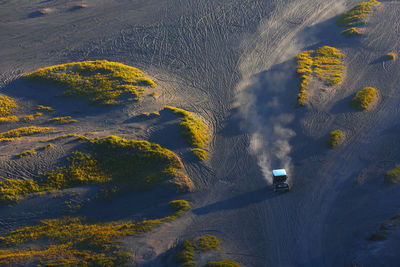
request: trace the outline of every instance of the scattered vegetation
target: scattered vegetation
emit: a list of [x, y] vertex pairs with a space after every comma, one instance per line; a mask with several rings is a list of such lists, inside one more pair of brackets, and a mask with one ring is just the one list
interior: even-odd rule
[[150, 112], [152, 113], [146, 112], [141, 113], [138, 117], [140, 118], [147, 119], [149, 119], [156, 118], [160, 116], [160, 113], [156, 111], [157, 112]]
[[50, 143], [48, 144], [43, 147], [42, 146], [42, 150], [47, 150], [54, 146], [52, 143]]
[[49, 142], [58, 141], [64, 139], [72, 137], [77, 137], [80, 135], [73, 133], [69, 134], [66, 134], [52, 138], [46, 141]]
[[40, 133], [46, 133], [54, 129], [55, 128], [49, 127], [44, 127], [30, 126], [28, 127], [23, 127], [11, 130], [6, 132], [0, 133], [0, 142], [6, 141], [10, 141], [23, 138]]
[[400, 177], [400, 164], [397, 164], [394, 168], [386, 172], [385, 179], [385, 181], [393, 184], [398, 182], [398, 180]]
[[0, 96], [0, 117], [4, 117], [13, 113], [18, 106], [16, 102], [12, 98], [5, 96]]
[[36, 154], [36, 150], [28, 150], [26, 151], [25, 151], [21, 153], [16, 155], [16, 157], [23, 158], [23, 157]]
[[41, 82], [48, 82], [60, 86], [65, 89], [62, 95], [72, 97], [84, 97], [91, 103], [103, 105], [111, 105], [118, 104], [124, 97], [138, 100], [140, 95], [146, 86], [154, 87], [155, 83], [151, 80], [143, 76], [143, 72], [136, 68], [119, 63], [101, 60], [89, 61], [69, 63], [40, 69], [24, 76], [28, 81]]
[[[178, 191], [189, 191], [192, 187], [191, 181], [183, 172], [183, 165], [178, 156], [171, 151], [156, 144], [145, 141], [129, 140], [114, 136], [103, 137], [105, 138], [88, 139], [88, 149], [92, 154], [75, 151], [68, 157], [66, 166], [56, 168], [56, 169], [41, 175], [37, 182], [33, 181], [36, 185], [38, 191], [43, 191], [55, 189], [61, 189], [90, 184], [101, 184], [105, 183], [113, 185], [117, 191], [138, 190], [149, 190], [161, 185], [173, 186]], [[20, 191], [24, 193], [32, 193], [28, 191]], [[3, 193], [7, 194], [8, 190]]]
[[387, 60], [391, 60], [395, 61], [397, 58], [397, 57], [396, 53], [392, 52], [390, 52], [386, 54], [386, 56]]
[[341, 30], [341, 34], [345, 36], [346, 37], [350, 37], [360, 35], [362, 34], [361, 29], [357, 27], [353, 27], [346, 29], [342, 31]]
[[15, 122], [19, 120], [17, 116], [11, 115], [4, 117], [0, 117], [0, 124], [7, 123]]
[[166, 106], [163, 110], [169, 110], [180, 117], [180, 121], [179, 125], [182, 136], [187, 143], [194, 148], [195, 155], [199, 157], [199, 159], [206, 159], [208, 153], [204, 149], [207, 145], [209, 140], [208, 129], [206, 125], [199, 119], [193, 116], [193, 114], [185, 110], [170, 106]]
[[194, 260], [195, 251], [202, 252], [213, 250], [217, 250], [219, 247], [219, 241], [215, 236], [209, 235], [202, 236], [191, 238], [185, 241], [177, 251], [174, 255], [174, 261], [181, 264], [181, 266], [187, 267], [194, 266], [197, 264]]
[[[83, 218], [66, 217], [61, 219], [54, 219], [42, 220], [39, 225], [26, 227], [18, 229], [5, 236], [0, 237], [0, 243], [3, 248], [0, 251], [0, 265], [9, 265], [13, 264], [24, 265], [32, 262], [47, 266], [120, 266], [126, 264], [131, 256], [128, 251], [121, 246], [118, 240], [126, 236], [131, 236], [152, 230], [156, 226], [175, 219], [184, 212], [189, 205], [187, 204], [184, 209], [176, 211], [173, 215], [158, 219], [148, 220], [136, 223], [129, 221], [119, 221], [103, 223], [89, 223]], [[14, 248], [21, 244], [34, 245], [34, 248]], [[36, 244], [41, 244], [46, 241], [44, 247]]]
[[350, 103], [353, 108], [361, 110], [367, 110], [369, 109], [371, 104], [376, 98], [377, 93], [375, 88], [371, 87], [365, 87], [357, 92], [355, 96], [352, 98], [351, 103]]
[[50, 122], [58, 124], [67, 124], [76, 122], [78, 121], [74, 119], [73, 120], [71, 116], [66, 116], [62, 117], [55, 117], [47, 120]]
[[41, 111], [55, 111], [55, 109], [49, 106], [39, 105], [37, 105], [36, 108], [36, 110]]
[[38, 184], [32, 180], [12, 179], [5, 179], [7, 180], [0, 181], [0, 202], [12, 202], [20, 200], [24, 195], [39, 191], [40, 190]]
[[331, 132], [330, 133], [328, 137], [327, 142], [328, 147], [333, 148], [337, 146], [340, 141], [343, 137], [343, 133], [342, 131], [338, 129]]
[[210, 262], [204, 267], [242, 267], [242, 265], [241, 265], [236, 262], [232, 260], [219, 260], [221, 261], [214, 262]]
[[351, 9], [340, 16], [337, 21], [337, 25], [341, 27], [347, 27], [360, 24], [366, 22], [366, 19], [369, 14], [374, 6], [379, 3], [378, 1], [374, 0], [368, 0], [370, 1], [363, 2], [355, 6]]
[[390, 231], [390, 230], [394, 230], [396, 228], [400, 225], [400, 214], [396, 214], [396, 215], [392, 217], [388, 220], [386, 220], [381, 223], [379, 231], [373, 233], [369, 236], [368, 240], [373, 241], [380, 241], [386, 239]]
[[197, 158], [203, 161], [207, 159], [208, 153], [208, 152], [203, 149], [199, 148], [195, 148], [191, 149], [193, 153], [194, 153]]
[[25, 122], [33, 121], [34, 120], [38, 117], [42, 116], [44, 114], [40, 112], [36, 112], [35, 114], [27, 115], [26, 115], [21, 119]]
[[331, 86], [338, 84], [342, 81], [342, 76], [345, 69], [343, 62], [344, 56], [339, 50], [333, 47], [323, 46], [316, 50], [312, 50], [306, 51], [301, 53], [296, 56], [297, 66], [297, 73], [300, 78], [300, 91], [297, 98], [297, 102], [299, 105], [303, 105], [307, 97], [307, 89], [312, 78], [313, 74], [322, 81]]

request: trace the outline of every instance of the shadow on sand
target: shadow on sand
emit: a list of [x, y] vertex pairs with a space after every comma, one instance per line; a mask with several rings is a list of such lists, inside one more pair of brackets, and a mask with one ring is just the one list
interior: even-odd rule
[[201, 207], [193, 210], [193, 213], [197, 215], [202, 215], [214, 212], [225, 210], [232, 210], [241, 208], [246, 207], [253, 204], [262, 202], [275, 197], [279, 196], [279, 194], [274, 194], [270, 191], [268, 187], [263, 187], [263, 188], [253, 191], [248, 192], [234, 197]]

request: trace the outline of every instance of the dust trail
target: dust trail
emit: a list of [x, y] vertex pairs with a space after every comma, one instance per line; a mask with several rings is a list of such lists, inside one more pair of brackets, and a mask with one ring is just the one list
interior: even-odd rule
[[285, 168], [290, 175], [292, 168], [290, 153], [292, 148], [290, 142], [295, 133], [290, 126], [294, 119], [294, 109], [297, 81], [293, 75], [295, 68], [293, 60], [296, 55], [303, 50], [305, 46], [313, 42], [313, 32], [307, 26], [323, 21], [344, 10], [343, 1], [316, 3], [316, 9], [312, 11], [307, 9], [307, 5], [301, 4], [302, 1], [294, 1], [283, 9], [260, 24], [259, 30], [254, 36], [243, 43], [244, 52], [239, 64], [239, 68], [242, 78], [236, 88], [236, 100], [235, 105], [238, 109], [242, 118], [242, 127], [250, 136], [250, 152], [255, 155], [264, 177], [270, 184], [272, 180], [272, 169]]

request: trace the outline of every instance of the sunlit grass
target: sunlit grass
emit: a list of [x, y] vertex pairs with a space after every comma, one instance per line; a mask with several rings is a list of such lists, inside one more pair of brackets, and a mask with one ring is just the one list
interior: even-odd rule
[[[43, 191], [57, 189], [61, 189], [90, 184], [105, 184], [112, 185], [120, 192], [131, 190], [141, 191], [142, 190], [149, 190], [161, 185], [168, 186], [173, 186], [178, 192], [185, 192], [190, 190], [192, 186], [190, 179], [184, 173], [183, 164], [177, 155], [171, 151], [157, 144], [138, 140], [128, 140], [115, 136], [108, 136], [108, 137], [92, 139], [86, 138], [88, 154], [77, 151], [72, 153], [67, 159], [67, 164], [40, 175], [38, 181], [32, 181], [37, 187], [37, 191]], [[32, 192], [20, 190], [27, 194]], [[6, 182], [4, 189], [8, 185]], [[4, 195], [9, 191], [4, 191]], [[7, 195], [3, 198], [7, 199]]]
[[357, 92], [355, 96], [352, 98], [351, 103], [350, 103], [353, 108], [361, 110], [368, 110], [370, 107], [372, 102], [376, 99], [377, 93], [375, 88], [371, 87], [365, 87]]
[[41, 111], [55, 111], [55, 109], [49, 106], [39, 105], [37, 105], [36, 108], [36, 110]]
[[3, 117], [9, 115], [14, 112], [17, 107], [18, 109], [18, 106], [16, 102], [12, 98], [5, 96], [0, 96], [0, 117]]
[[163, 109], [169, 110], [180, 117], [180, 121], [179, 125], [182, 136], [187, 143], [193, 148], [202, 149], [202, 151], [194, 150], [195, 154], [200, 159], [204, 159], [207, 157], [207, 153], [204, 149], [208, 146], [209, 138], [208, 127], [198, 118], [197, 118], [191, 113], [185, 110], [170, 106], [167, 106]]
[[36, 114], [25, 115], [21, 120], [25, 122], [29, 122], [34, 120], [39, 117], [43, 115], [43, 113], [39, 112], [34, 113]]
[[[0, 237], [0, 241], [3, 248], [0, 251], [0, 265], [6, 265], [17, 264], [22, 265], [32, 262], [37, 262], [47, 266], [120, 266], [127, 263], [131, 256], [128, 250], [123, 248], [118, 240], [126, 236], [133, 236], [137, 234], [146, 232], [163, 223], [173, 221], [190, 207], [187, 201], [181, 200], [178, 202], [186, 204], [181, 205], [179, 209], [174, 205], [174, 214], [163, 218], [143, 221], [139, 222], [125, 221], [117, 221], [105, 223], [89, 223], [84, 218], [78, 217], [67, 217], [60, 219], [54, 219], [42, 220], [40, 224], [35, 226], [30, 226], [18, 229], [5, 236]], [[17, 248], [21, 244], [31, 244], [29, 248]], [[43, 243], [45, 240], [45, 245], [37, 246]]]
[[397, 58], [397, 57], [396, 53], [392, 52], [390, 52], [386, 54], [386, 56], [387, 60], [391, 60], [395, 61]]
[[375, 5], [379, 3], [379, 2], [375, 0], [371, 0], [369, 1], [363, 2], [355, 6], [351, 9], [340, 16], [337, 21], [337, 25], [341, 27], [347, 27], [367, 22], [366, 21], [367, 16], [371, 13], [372, 9]]
[[18, 117], [14, 115], [8, 115], [10, 116], [0, 117], [0, 124], [7, 123], [15, 122], [19, 121]]
[[144, 92], [144, 87], [153, 87], [157, 85], [149, 78], [143, 77], [143, 72], [136, 68], [119, 63], [101, 60], [89, 61], [69, 63], [40, 69], [24, 76], [28, 81], [41, 82], [46, 82], [61, 86], [64, 90], [63, 95], [73, 97], [84, 97], [91, 103], [103, 105], [112, 105], [120, 103], [122, 99], [131, 98], [138, 101], [140, 94]]
[[47, 120], [49, 121], [47, 122], [51, 122], [57, 124], [68, 124], [73, 123], [78, 121], [74, 119], [73, 120], [71, 116], [65, 116], [63, 117], [55, 117]]
[[346, 29], [342, 31], [341, 30], [341, 34], [345, 36], [346, 37], [350, 37], [360, 35], [362, 34], [361, 29], [357, 27], [353, 27]]
[[342, 77], [345, 70], [345, 67], [343, 62], [344, 56], [338, 49], [328, 46], [323, 46], [316, 50], [304, 51], [296, 56], [297, 67], [296, 70], [300, 80], [300, 91], [297, 98], [297, 103], [300, 105], [304, 105], [307, 97], [307, 90], [313, 75], [328, 85], [331, 86], [338, 84], [342, 81]]
[[29, 136], [41, 133], [46, 133], [51, 131], [55, 128], [51, 127], [44, 127], [31, 126], [27, 127], [23, 127], [0, 133], [0, 142], [10, 141], [18, 139], [25, 138]]
[[21, 153], [16, 155], [16, 157], [21, 158], [32, 155], [36, 154], [36, 150], [32, 150], [34, 149], [30, 150], [29, 150], [22, 152]]

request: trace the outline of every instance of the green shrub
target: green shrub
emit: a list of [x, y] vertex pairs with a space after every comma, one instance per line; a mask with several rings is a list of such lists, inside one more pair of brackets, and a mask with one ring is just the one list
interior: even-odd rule
[[[171, 220], [164, 220], [167, 218], [177, 217], [178, 210], [172, 215], [161, 219], [147, 220], [135, 223], [130, 221], [118, 221], [102, 223], [87, 223], [84, 218], [68, 217], [60, 219], [52, 219], [42, 220], [40, 224], [35, 226], [30, 226], [18, 229], [5, 236], [0, 236], [0, 242], [3, 247], [10, 247], [13, 249], [0, 249], [0, 265], [25, 265], [34, 262], [38, 262], [46, 266], [120, 266], [126, 264], [131, 256], [128, 251], [123, 248], [118, 240], [126, 236], [131, 236], [152, 230], [154, 226], [156, 226]], [[18, 246], [26, 243], [34, 244], [35, 248], [27, 248]]]
[[73, 120], [71, 116], [65, 116], [63, 117], [56, 117], [49, 119], [48, 118], [48, 122], [50, 122], [58, 124], [67, 124], [76, 122], [78, 121], [74, 119]]
[[[179, 126], [180, 128], [181, 134], [185, 141], [191, 146], [195, 148], [205, 148], [207, 145], [209, 140], [208, 129], [206, 125], [199, 119], [195, 117], [189, 112], [185, 110], [170, 106], [166, 106], [163, 110], [169, 110], [180, 117], [180, 122]], [[204, 150], [200, 151], [198, 150], [194, 150], [196, 156], [198, 156], [200, 160], [207, 158], [207, 152]]]
[[23, 180], [9, 179], [5, 179], [7, 180], [0, 181], [0, 202], [11, 202], [20, 200], [23, 195], [29, 194], [31, 193], [40, 191], [40, 189], [37, 183], [32, 180]]
[[9, 115], [15, 111], [18, 107], [17, 103], [11, 98], [6, 96], [0, 96], [0, 117], [3, 117]]
[[91, 103], [103, 105], [111, 105], [118, 104], [124, 98], [139, 99], [139, 95], [144, 91], [143, 87], [148, 86], [154, 87], [155, 83], [151, 80], [143, 76], [143, 72], [136, 68], [119, 63], [101, 60], [91, 61], [77, 62], [53, 66], [37, 70], [24, 76], [26, 80], [37, 82], [48, 82], [60, 86], [65, 89], [62, 95], [72, 97], [84, 97]]
[[195, 148], [191, 149], [193, 153], [194, 153], [197, 158], [203, 161], [205, 161], [207, 159], [208, 153], [206, 150], [199, 148]]
[[375, 5], [379, 3], [379, 2], [375, 0], [371, 0], [369, 1], [363, 2], [355, 6], [351, 9], [340, 16], [337, 21], [337, 25], [341, 27], [346, 27], [355, 25], [363, 23], [365, 23], [367, 17], [369, 13], [371, 13], [372, 9]]
[[328, 147], [332, 148], [336, 147], [343, 136], [343, 134], [341, 130], [335, 130], [331, 132], [328, 137], [327, 142]]
[[173, 257], [174, 261], [181, 264], [181, 266], [194, 266], [197, 264], [194, 260], [195, 252], [203, 252], [213, 250], [217, 250], [219, 247], [219, 243], [218, 239], [214, 236], [210, 235], [200, 236], [191, 238], [185, 241], [179, 248], [176, 252]]
[[22, 119], [22, 121], [27, 122], [33, 121], [34, 120], [38, 117], [42, 116], [44, 114], [40, 112], [36, 112], [35, 114], [27, 115], [25, 115]]
[[376, 94], [376, 89], [372, 87], [365, 87], [357, 92], [355, 96], [352, 98], [351, 103], [350, 103], [353, 108], [361, 110], [367, 110], [370, 108], [370, 104], [376, 99], [377, 92]]
[[241, 265], [236, 262], [232, 260], [219, 260], [221, 261], [214, 262], [210, 262], [204, 267], [242, 267], [242, 265]]
[[385, 182], [386, 181], [390, 183], [397, 183], [399, 178], [400, 178], [400, 164], [399, 164], [395, 166], [396, 167], [386, 172], [385, 178]]
[[346, 29], [342, 31], [341, 30], [341, 34], [345, 36], [346, 37], [350, 37], [355, 36], [363, 34], [362, 33], [360, 29], [360, 28], [355, 27], [351, 27], [351, 28]]

